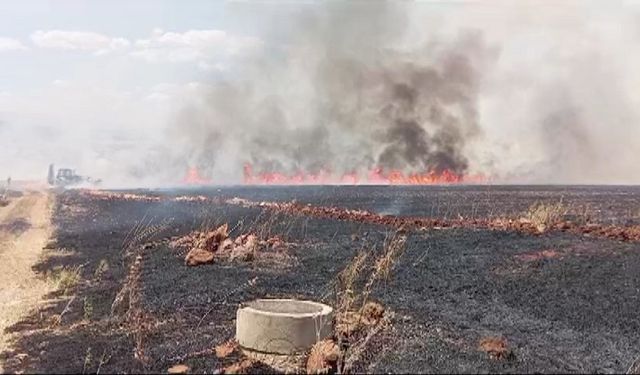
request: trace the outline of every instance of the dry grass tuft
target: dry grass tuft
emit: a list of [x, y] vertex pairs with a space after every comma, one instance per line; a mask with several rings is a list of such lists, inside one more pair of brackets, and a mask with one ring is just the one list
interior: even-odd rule
[[357, 296], [355, 292], [356, 287], [355, 283], [359, 277], [361, 277], [363, 271], [366, 265], [366, 261], [368, 257], [368, 253], [361, 250], [338, 276], [338, 289], [336, 292], [337, 301], [336, 305], [336, 311], [341, 312], [345, 312], [350, 310], [355, 302]]
[[385, 241], [385, 245], [383, 253], [377, 260], [375, 264], [374, 273], [371, 278], [372, 283], [383, 279], [387, 280], [398, 259], [405, 249], [406, 237], [402, 230], [399, 230], [393, 237], [389, 238]]
[[374, 325], [378, 323], [383, 319], [385, 311], [384, 307], [379, 303], [371, 301], [365, 304], [362, 310], [362, 319], [365, 324], [370, 325]]
[[132, 252], [137, 247], [170, 228], [170, 224], [173, 222], [174, 218], [165, 218], [159, 223], [153, 224], [155, 218], [152, 217], [148, 218], [146, 213], [143, 218], [129, 231], [123, 242], [123, 252], [128, 253]]
[[83, 314], [84, 318], [86, 321], [90, 321], [93, 317], [94, 309], [93, 301], [90, 297], [85, 297], [83, 301]]
[[347, 340], [355, 336], [359, 333], [375, 327], [384, 319], [384, 308], [380, 303], [369, 301], [358, 311], [346, 311], [337, 316], [335, 328], [335, 332], [337, 337]]
[[70, 293], [76, 286], [80, 282], [81, 278], [81, 265], [76, 267], [70, 268], [65, 267], [54, 269], [51, 274], [50, 278], [54, 284], [56, 289], [60, 291], [66, 295]]
[[639, 357], [635, 359], [635, 360], [628, 369], [626, 373], [627, 374], [631, 375], [632, 374], [640, 374], [640, 357]]
[[101, 259], [99, 263], [94, 272], [94, 278], [98, 280], [100, 280], [104, 274], [108, 272], [110, 268], [108, 261], [105, 259]]
[[561, 200], [559, 203], [546, 203], [538, 202], [529, 207], [525, 215], [524, 219], [534, 225], [539, 233], [544, 233], [554, 225], [562, 221], [563, 217], [567, 214], [568, 210]]
[[338, 357], [337, 372], [342, 373], [349, 373], [355, 364], [367, 350], [372, 338], [391, 324], [392, 313], [387, 313], [381, 304], [370, 300], [371, 293], [379, 286], [381, 282], [387, 280], [404, 251], [406, 242], [406, 233], [400, 230], [388, 236], [385, 240], [381, 251], [362, 249], [339, 275], [336, 284], [335, 320], [334, 333], [337, 340], [337, 347], [344, 350]]

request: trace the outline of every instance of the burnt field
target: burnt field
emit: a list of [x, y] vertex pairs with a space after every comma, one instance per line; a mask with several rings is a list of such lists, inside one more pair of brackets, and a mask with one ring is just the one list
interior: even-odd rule
[[[9, 330], [21, 333], [11, 350], [1, 354], [7, 371], [66, 372], [161, 372], [176, 364], [187, 364], [193, 372], [214, 372], [241, 360], [239, 355], [220, 355], [215, 348], [233, 338], [235, 311], [240, 302], [262, 297], [305, 298], [336, 305], [340, 302], [336, 294], [338, 274], [363, 253], [380, 254], [389, 239], [401, 232], [404, 248], [388, 274], [371, 291], [371, 297], [389, 312], [389, 323], [372, 333], [353, 360], [352, 372], [627, 372], [640, 355], [640, 243], [632, 236], [640, 220], [640, 188], [625, 187], [344, 187], [235, 188], [112, 192], [67, 191], [56, 196], [53, 218], [57, 230], [36, 270], [45, 278], [65, 272], [72, 278], [39, 309]], [[266, 245], [263, 255], [217, 258], [212, 263], [191, 267], [184, 263], [189, 248], [175, 245], [194, 231], [206, 231], [227, 223], [231, 237], [253, 234]], [[409, 226], [402, 217], [425, 218], [419, 225]], [[340, 212], [311, 210], [310, 206], [349, 209]], [[255, 366], [252, 371], [273, 371], [268, 365]], [[518, 225], [492, 224], [494, 219]], [[301, 206], [279, 205], [294, 200]], [[625, 235], [608, 235], [614, 229]]]
[[294, 200], [301, 203], [328, 206], [336, 206], [354, 209], [360, 209], [387, 215], [439, 217], [493, 217], [519, 215], [536, 202], [556, 202], [561, 201], [577, 215], [588, 215], [603, 223], [621, 224], [640, 223], [640, 187], [636, 186], [489, 186], [466, 186], [462, 185], [444, 186], [317, 186], [295, 187], [267, 186], [258, 188], [241, 186], [217, 189], [205, 189], [174, 190], [166, 193], [175, 194], [200, 194], [208, 196], [241, 197], [258, 201], [272, 201], [285, 202]]

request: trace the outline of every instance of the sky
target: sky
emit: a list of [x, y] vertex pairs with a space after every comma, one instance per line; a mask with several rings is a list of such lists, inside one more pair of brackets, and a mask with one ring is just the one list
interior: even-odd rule
[[[231, 73], [234, 60], [261, 46], [262, 40], [255, 35], [264, 34], [264, 17], [257, 12], [272, 13], [275, 18], [287, 13], [287, 4], [274, 9], [256, 4], [249, 9], [241, 2], [207, 1], [190, 1], [187, 5], [178, 1], [108, 1], [56, 0], [52, 1], [4, 1], [0, 3], [0, 90], [0, 141], [2, 147], [0, 170], [20, 161], [21, 170], [2, 171], [29, 178], [43, 168], [44, 155], [61, 164], [88, 168], [108, 158], [109, 147], [100, 148], [99, 143], [118, 144], [144, 143], [163, 126], [175, 106], [166, 103], [201, 84], [218, 80]], [[95, 147], [78, 146], [73, 152], [70, 139], [77, 144], [99, 144]]]
[[[327, 13], [329, 29], [344, 30], [345, 41], [370, 19], [363, 1], [357, 11], [343, 11], [339, 2], [308, 1], [226, 1], [112, 0], [108, 1], [70, 0], [0, 1], [0, 173], [18, 178], [39, 178], [45, 175], [49, 163], [76, 168], [80, 172], [132, 184], [153, 184], [181, 171], [197, 160], [207, 170], [204, 174], [232, 182], [240, 180], [242, 158], [215, 155], [233, 168], [223, 168], [220, 162], [202, 163], [203, 144], [192, 141], [220, 131], [216, 126], [221, 104], [209, 102], [211, 88], [234, 82], [250, 82], [253, 94], [273, 90], [290, 129], [305, 121], [296, 117], [305, 111], [321, 112], [308, 103], [321, 99], [303, 88], [303, 83], [315, 87], [318, 83], [309, 78], [302, 63], [319, 63], [319, 48], [301, 49], [307, 39], [306, 20]], [[402, 2], [402, 38], [382, 39], [381, 50], [422, 51], [423, 45], [451, 44], [460, 33], [477, 30], [493, 57], [481, 66], [473, 105], [482, 134], [463, 144], [470, 171], [492, 175], [506, 182], [575, 183], [640, 183], [634, 171], [638, 164], [640, 84], [640, 48], [640, 5], [630, 1], [530, 1], [514, 2], [496, 1], [428, 1]], [[203, 118], [205, 130], [181, 122], [193, 107], [196, 118]], [[220, 145], [221, 149], [250, 147], [256, 140], [238, 143], [237, 138]], [[248, 124], [243, 130], [261, 137], [270, 131], [268, 123], [259, 128]], [[372, 17], [379, 22], [396, 25], [391, 18]], [[166, 168], [161, 155], [172, 154]], [[564, 125], [568, 116], [580, 125]], [[391, 29], [380, 24], [371, 30], [385, 30]], [[183, 125], [191, 135], [181, 138]], [[149, 155], [157, 155], [159, 161], [149, 162]], [[254, 103], [246, 111], [262, 109]], [[281, 108], [290, 102], [291, 110]]]

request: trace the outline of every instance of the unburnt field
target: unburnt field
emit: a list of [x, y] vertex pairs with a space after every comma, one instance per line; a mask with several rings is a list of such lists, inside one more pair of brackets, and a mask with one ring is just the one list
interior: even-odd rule
[[[312, 214], [303, 210], [281, 210], [260, 202], [289, 202], [369, 211], [374, 214], [464, 220], [460, 219], [532, 218], [531, 207], [539, 204], [560, 208], [562, 218], [588, 226], [602, 225], [632, 228], [640, 222], [640, 189], [633, 187], [479, 187], [250, 187], [114, 192], [67, 191], [56, 195], [53, 219], [56, 231], [35, 270], [44, 278], [56, 278], [61, 286], [47, 299], [51, 302], [8, 329], [21, 334], [2, 357], [6, 371], [55, 372], [161, 372], [177, 364], [187, 364], [193, 372], [214, 372], [239, 361], [238, 356], [222, 356], [213, 349], [233, 338], [235, 312], [240, 302], [262, 297], [305, 298], [336, 305], [337, 276], [358, 254], [383, 252], [384, 244], [398, 233], [398, 226], [385, 225], [386, 221], [364, 221], [349, 213], [333, 217]], [[621, 241], [587, 232], [553, 230], [529, 231], [461, 224], [444, 229], [440, 226], [400, 228], [407, 244], [388, 275], [372, 289], [371, 298], [388, 310], [391, 323], [369, 336], [351, 371], [408, 372], [627, 372], [640, 357], [640, 243], [632, 239]], [[193, 231], [206, 231], [227, 223], [231, 238], [254, 233], [260, 241], [276, 238], [282, 246], [251, 259], [217, 258], [212, 263], [192, 267], [185, 265], [186, 250], [174, 244]], [[272, 371], [266, 364], [252, 371]]]

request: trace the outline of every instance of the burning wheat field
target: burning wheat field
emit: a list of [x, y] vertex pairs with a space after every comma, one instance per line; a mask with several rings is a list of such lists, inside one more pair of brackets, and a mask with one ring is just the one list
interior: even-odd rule
[[629, 2], [529, 1], [252, 1], [56, 2], [56, 13], [47, 1], [29, 0], [0, 6], [8, 21], [0, 30], [0, 168], [0, 238], [0, 373], [296, 373], [319, 374], [389, 373], [640, 373], [640, 157], [639, 71], [640, 7]]

